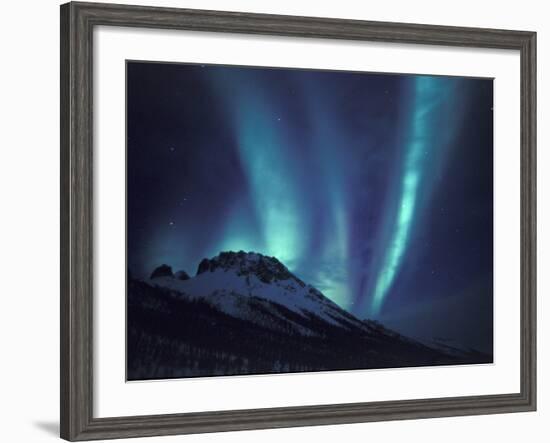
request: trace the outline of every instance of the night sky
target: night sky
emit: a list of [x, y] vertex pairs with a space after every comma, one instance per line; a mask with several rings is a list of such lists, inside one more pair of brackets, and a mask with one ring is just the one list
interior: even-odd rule
[[409, 336], [449, 340], [487, 352], [492, 351], [493, 149], [493, 79], [202, 65], [127, 62], [127, 223], [128, 265], [134, 276], [145, 277], [162, 262], [194, 275], [201, 260], [227, 250], [253, 251], [278, 258], [297, 276], [358, 317], [375, 319]]

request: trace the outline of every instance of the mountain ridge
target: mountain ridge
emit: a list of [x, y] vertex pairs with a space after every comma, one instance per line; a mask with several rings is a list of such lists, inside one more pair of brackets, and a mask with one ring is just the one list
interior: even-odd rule
[[202, 259], [193, 278], [181, 271], [188, 278], [179, 278], [166, 263], [156, 268], [149, 278], [141, 280], [128, 276], [128, 378], [136, 379], [166, 378], [347, 369], [360, 369], [453, 364], [460, 362], [486, 362], [486, 355], [453, 355], [406, 337], [371, 320], [361, 320], [334, 303], [315, 288], [296, 277], [278, 259], [253, 252], [240, 252], [225, 251], [210, 259]]
[[200, 297], [214, 303], [221, 309], [236, 315], [234, 299], [236, 295], [244, 295], [253, 296], [280, 304], [302, 316], [317, 316], [328, 322], [345, 325], [346, 322], [355, 322], [357, 327], [362, 328], [361, 321], [335, 303], [314, 287], [305, 283], [288, 270], [281, 262], [274, 257], [269, 257], [253, 252], [229, 252], [221, 253], [211, 259], [203, 259], [199, 265], [195, 276], [185, 281], [178, 281], [164, 272], [157, 272], [161, 267], [164, 271], [166, 265], [162, 265], [153, 272], [154, 278], [149, 279], [150, 284], [171, 289], [192, 298]]

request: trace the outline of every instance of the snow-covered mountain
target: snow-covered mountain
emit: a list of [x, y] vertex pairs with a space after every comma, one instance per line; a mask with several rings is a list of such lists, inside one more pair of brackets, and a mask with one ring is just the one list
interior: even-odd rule
[[[250, 302], [263, 304], [264, 308], [281, 318], [285, 315], [278, 307], [282, 306], [306, 320], [315, 319], [321, 320], [339, 327], [364, 329], [368, 332], [369, 327], [331, 301], [315, 288], [305, 283], [295, 276], [275, 257], [267, 257], [256, 253], [238, 252], [223, 252], [211, 259], [205, 259], [200, 263], [196, 276], [185, 280], [178, 279], [167, 265], [161, 265], [153, 272], [148, 282], [153, 286], [172, 290], [174, 297], [203, 300], [227, 314], [254, 322], [262, 320], [256, 317], [255, 309], [251, 309]], [[285, 319], [300, 333], [309, 334], [314, 332], [305, 330], [303, 325], [292, 319]]]
[[374, 321], [361, 320], [339, 307], [315, 288], [296, 277], [279, 260], [255, 252], [223, 252], [214, 258], [202, 260], [195, 276], [191, 277], [184, 271], [174, 272], [166, 263], [156, 268], [148, 279], [140, 280], [128, 276], [128, 341], [128, 376], [130, 380], [200, 376], [350, 369], [361, 369], [485, 362], [489, 357], [479, 354], [456, 354], [440, 347], [433, 347], [405, 337]]

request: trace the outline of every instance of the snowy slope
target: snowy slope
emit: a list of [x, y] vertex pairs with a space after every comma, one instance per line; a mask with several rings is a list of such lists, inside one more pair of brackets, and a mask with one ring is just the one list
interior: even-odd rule
[[128, 377], [132, 380], [221, 375], [424, 366], [463, 363], [484, 363], [492, 361], [489, 357], [478, 353], [457, 353], [454, 348], [427, 345], [403, 336], [372, 320], [360, 320], [339, 307], [316, 289], [297, 278], [277, 258], [242, 252], [222, 252], [216, 257], [202, 260], [194, 277], [182, 271], [174, 273], [168, 265], [158, 266], [147, 280], [138, 280], [128, 276]]
[[[175, 296], [179, 297], [203, 299], [227, 314], [244, 319], [253, 320], [254, 313], [247, 301], [252, 299], [260, 303], [264, 302], [265, 309], [270, 309], [275, 314], [281, 316], [281, 312], [273, 308], [273, 304], [282, 306], [306, 319], [318, 318], [335, 326], [360, 328], [368, 332], [369, 328], [365, 324], [342, 309], [313, 287], [304, 283], [296, 277], [281, 263], [277, 259], [250, 252], [241, 252], [224, 252], [210, 260], [206, 259], [201, 262], [197, 275], [186, 280], [181, 280], [169, 275], [151, 278], [146, 282], [150, 285], [169, 289], [175, 292]], [[153, 276], [159, 273], [154, 271]]]

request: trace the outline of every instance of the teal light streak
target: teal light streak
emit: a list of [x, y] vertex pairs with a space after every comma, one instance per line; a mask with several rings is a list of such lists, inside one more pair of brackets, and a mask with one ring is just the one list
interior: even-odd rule
[[297, 259], [300, 254], [303, 222], [301, 216], [298, 203], [296, 199], [300, 192], [290, 169], [293, 161], [287, 156], [286, 145], [279, 137], [272, 123], [264, 115], [274, 115], [268, 111], [257, 112], [260, 105], [256, 105], [256, 112], [249, 112], [243, 117], [239, 135], [239, 148], [241, 156], [241, 161], [247, 174], [257, 215], [261, 222], [265, 253], [276, 257], [283, 262], [290, 264]]
[[299, 201], [301, 194], [292, 154], [292, 145], [284, 134], [284, 123], [280, 120], [281, 111], [272, 104], [262, 88], [252, 81], [238, 83], [239, 87], [228, 97], [233, 104], [232, 108], [238, 110], [234, 114], [234, 127], [241, 166], [248, 180], [249, 194], [259, 227], [257, 235], [250, 235], [248, 222], [240, 211], [235, 211], [226, 221], [227, 228], [223, 241], [223, 250], [243, 250], [260, 252], [266, 255], [274, 256], [290, 267], [299, 260], [302, 254], [304, 231], [306, 227]]
[[372, 302], [372, 315], [378, 315], [389, 290], [395, 279], [402, 264], [410, 238], [411, 229], [413, 225], [423, 171], [425, 154], [430, 146], [430, 116], [439, 98], [437, 83], [438, 79], [431, 77], [417, 77], [415, 84], [415, 98], [411, 134], [403, 167], [402, 180], [399, 189], [398, 205], [391, 232], [391, 237], [383, 258], [381, 267], [376, 280]]
[[[296, 123], [286, 117], [290, 114], [268, 93], [269, 85], [259, 82], [254, 76], [229, 82], [214, 82], [227, 103], [239, 157], [240, 167], [248, 183], [245, 199], [250, 202], [251, 214], [243, 209], [237, 199], [226, 215], [223, 230], [213, 245], [212, 253], [217, 254], [216, 250], [253, 251], [276, 257], [298, 276], [323, 291], [325, 295], [342, 306], [349, 307], [350, 299], [349, 277], [347, 273], [348, 243], [346, 200], [341, 171], [342, 154], [336, 147], [349, 142], [342, 137], [337, 118], [316, 90], [305, 93], [307, 106], [311, 106], [307, 139], [300, 142], [316, 147], [309, 153], [293, 140], [292, 133]], [[322, 206], [323, 226], [311, 226], [316, 222], [312, 214]], [[316, 232], [322, 239], [319, 246], [319, 238], [313, 238]], [[319, 198], [321, 188], [324, 194]]]

